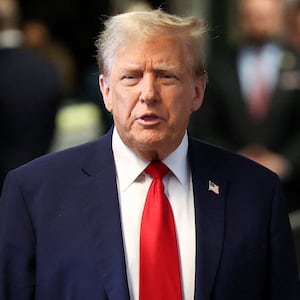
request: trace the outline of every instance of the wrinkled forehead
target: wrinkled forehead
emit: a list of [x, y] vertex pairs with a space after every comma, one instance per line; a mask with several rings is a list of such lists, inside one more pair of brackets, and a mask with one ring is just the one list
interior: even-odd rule
[[151, 60], [156, 62], [160, 61], [166, 64], [170, 63], [185, 66], [192, 65], [190, 60], [191, 56], [189, 41], [187, 38], [179, 34], [173, 34], [162, 32], [149, 35], [140, 34], [123, 36], [123, 38], [118, 40], [118, 42], [115, 46], [109, 62], [111, 68], [113, 63], [117, 61], [123, 61], [127, 59], [133, 61], [137, 59]]

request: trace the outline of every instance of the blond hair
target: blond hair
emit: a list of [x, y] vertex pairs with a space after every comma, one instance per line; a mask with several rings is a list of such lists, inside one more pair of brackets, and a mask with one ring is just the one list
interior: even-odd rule
[[190, 59], [192, 70], [194, 76], [199, 76], [205, 73], [203, 64], [204, 36], [207, 31], [207, 29], [202, 20], [196, 17], [181, 17], [169, 14], [159, 9], [147, 11], [136, 11], [115, 15], [104, 22], [104, 29], [100, 34], [96, 44], [98, 50], [97, 55], [97, 61], [102, 74], [107, 75], [111, 67], [111, 63], [116, 50], [120, 47], [129, 43], [130, 39], [149, 37], [158, 37], [163, 34], [172, 34], [176, 35], [184, 41], [187, 45], [191, 55], [188, 55], [187, 59]]

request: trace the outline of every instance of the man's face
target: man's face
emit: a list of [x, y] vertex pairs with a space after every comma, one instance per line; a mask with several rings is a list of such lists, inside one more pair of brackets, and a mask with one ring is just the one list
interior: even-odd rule
[[258, 43], [262, 44], [279, 35], [281, 31], [282, 23], [281, 7], [276, 1], [272, 0], [244, 0], [241, 6], [240, 18], [241, 26], [242, 31], [244, 36], [254, 43]]
[[113, 115], [116, 128], [123, 142], [145, 159], [162, 159], [176, 149], [182, 139], [188, 124], [190, 114], [201, 106], [205, 87], [205, 79], [192, 76], [191, 66], [188, 62], [191, 56], [181, 39], [164, 35], [156, 38], [140, 39], [132, 41], [117, 50], [113, 59], [109, 73], [106, 77], [100, 76], [100, 85], [106, 107]]

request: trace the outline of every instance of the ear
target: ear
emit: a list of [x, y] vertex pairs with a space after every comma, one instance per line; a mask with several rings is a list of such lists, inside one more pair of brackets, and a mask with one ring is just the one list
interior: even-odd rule
[[105, 78], [103, 74], [100, 74], [99, 79], [99, 84], [100, 88], [103, 98], [104, 103], [106, 108], [109, 112], [112, 112], [113, 107], [112, 102], [111, 95], [111, 91], [108, 78]]
[[195, 85], [194, 87], [195, 93], [192, 106], [192, 112], [194, 112], [198, 110], [201, 107], [203, 100], [206, 87], [206, 78], [205, 78], [202, 76], [195, 79]]

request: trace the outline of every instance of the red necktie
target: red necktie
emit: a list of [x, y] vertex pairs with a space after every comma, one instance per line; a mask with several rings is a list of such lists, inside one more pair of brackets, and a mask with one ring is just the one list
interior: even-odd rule
[[174, 220], [171, 206], [164, 192], [164, 187], [162, 179], [170, 170], [162, 163], [158, 161], [150, 163], [145, 170], [153, 179], [148, 192], [144, 208], [141, 225], [140, 244], [140, 281], [139, 300], [181, 300], [182, 298], [178, 250]]

